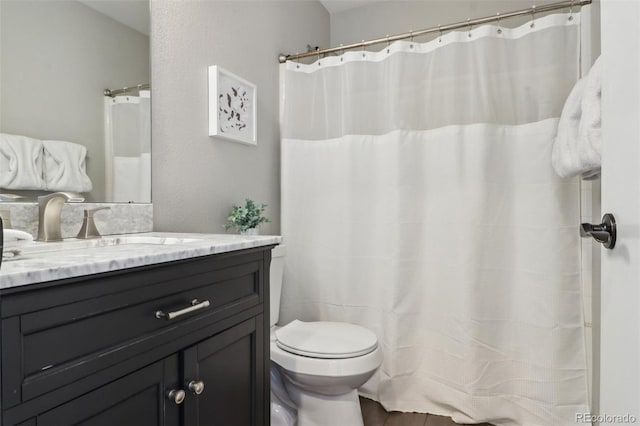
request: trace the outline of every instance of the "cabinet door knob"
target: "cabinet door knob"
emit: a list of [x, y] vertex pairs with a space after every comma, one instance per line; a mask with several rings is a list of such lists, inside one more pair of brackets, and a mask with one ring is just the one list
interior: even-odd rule
[[204, 390], [205, 386], [203, 381], [197, 381], [193, 380], [188, 383], [188, 389], [195, 394], [198, 395], [202, 394]]
[[180, 389], [174, 389], [170, 391], [169, 391], [167, 395], [168, 398], [173, 401], [176, 405], [180, 405], [184, 400], [186, 395], [184, 390]]

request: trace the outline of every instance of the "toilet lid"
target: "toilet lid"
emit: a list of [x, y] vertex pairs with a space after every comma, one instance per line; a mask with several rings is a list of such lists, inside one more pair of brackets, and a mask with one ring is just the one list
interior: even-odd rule
[[373, 351], [377, 346], [377, 337], [373, 332], [363, 327], [347, 323], [333, 322], [306, 322], [295, 320], [275, 332], [277, 346], [288, 352], [309, 357], [330, 359], [349, 358], [365, 355]]

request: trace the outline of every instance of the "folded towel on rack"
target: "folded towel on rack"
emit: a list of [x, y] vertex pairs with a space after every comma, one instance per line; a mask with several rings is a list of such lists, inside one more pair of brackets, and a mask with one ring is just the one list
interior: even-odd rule
[[86, 172], [86, 159], [87, 151], [84, 146], [70, 142], [49, 140], [43, 141], [44, 153], [44, 171], [46, 190], [51, 191], [59, 191], [88, 192], [92, 190], [92, 183]]
[[600, 62], [598, 58], [591, 69], [588, 75], [576, 83], [565, 104], [559, 121], [557, 134], [552, 151], [552, 164], [557, 174], [562, 177], [570, 177], [581, 175], [585, 179], [595, 179], [600, 175], [602, 142], [601, 131], [601, 71]]
[[16, 190], [44, 190], [45, 186], [43, 178], [43, 147], [41, 141], [24, 136], [0, 133], [0, 188]]
[[593, 167], [582, 173], [582, 177], [588, 180], [600, 177], [602, 146], [601, 113], [601, 77], [602, 73], [601, 68], [600, 61], [597, 59], [586, 78], [581, 107], [582, 111], [582, 116], [579, 127], [579, 135], [589, 148], [588, 148], [593, 154]]

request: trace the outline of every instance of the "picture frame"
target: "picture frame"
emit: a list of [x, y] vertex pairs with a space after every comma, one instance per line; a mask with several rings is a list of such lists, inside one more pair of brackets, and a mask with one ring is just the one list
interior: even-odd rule
[[214, 136], [241, 143], [252, 145], [257, 145], [257, 89], [256, 85], [216, 65], [208, 67], [209, 97], [209, 136]]

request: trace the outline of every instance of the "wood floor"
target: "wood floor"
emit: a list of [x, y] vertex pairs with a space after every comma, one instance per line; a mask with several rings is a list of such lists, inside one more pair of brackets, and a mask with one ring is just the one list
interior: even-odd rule
[[[459, 426], [459, 424], [454, 422], [448, 417], [427, 414], [394, 412], [388, 412], [377, 402], [361, 397], [360, 400], [364, 423], [365, 426]], [[491, 426], [489, 423], [485, 423], [477, 426]]]

